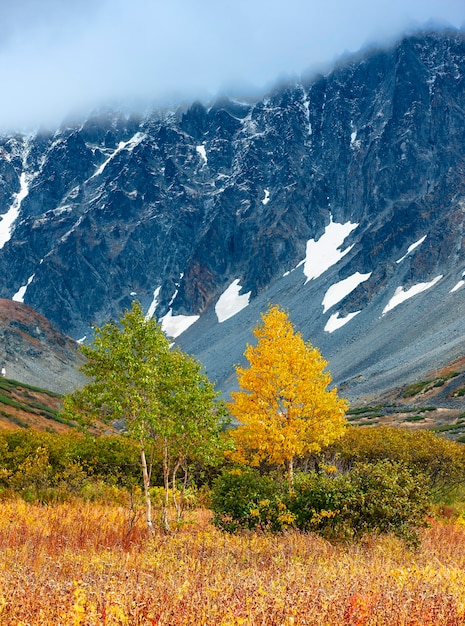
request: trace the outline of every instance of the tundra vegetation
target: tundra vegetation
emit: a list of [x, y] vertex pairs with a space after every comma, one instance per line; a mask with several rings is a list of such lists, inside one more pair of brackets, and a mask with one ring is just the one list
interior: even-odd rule
[[[0, 430], [0, 623], [43, 625], [183, 624], [234, 625], [274, 624], [427, 626], [465, 624], [465, 559], [462, 548], [465, 537], [465, 454], [463, 445], [431, 432], [401, 428], [350, 426], [343, 417], [348, 404], [338, 396], [319, 351], [301, 339], [283, 310], [271, 306], [255, 330], [256, 346], [246, 348], [249, 367], [237, 367], [239, 388], [228, 407], [237, 425], [224, 429], [225, 408], [196, 361], [170, 346], [157, 323], [145, 318], [137, 303], [119, 322], [96, 329], [94, 345], [86, 347], [88, 386], [66, 398], [63, 418], [81, 419], [82, 429], [55, 434], [27, 429]], [[99, 433], [117, 420], [120, 431]]]

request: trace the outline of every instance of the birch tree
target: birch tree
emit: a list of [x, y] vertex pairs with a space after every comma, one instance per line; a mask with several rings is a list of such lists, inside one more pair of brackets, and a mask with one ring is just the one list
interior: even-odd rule
[[228, 405], [231, 412], [240, 424], [232, 434], [237, 449], [232, 455], [236, 460], [256, 465], [263, 461], [285, 466], [290, 489], [294, 479], [294, 466], [296, 459], [319, 451], [340, 437], [344, 433], [346, 421], [344, 415], [348, 405], [346, 401], [338, 397], [336, 389], [327, 389], [332, 379], [326, 368], [328, 364], [317, 349], [303, 339], [301, 334], [295, 331], [286, 312], [273, 305], [262, 317], [262, 322], [252, 331], [257, 340], [256, 346], [248, 345], [244, 354], [249, 363], [249, 367], [237, 367], [236, 371], [240, 390], [232, 393], [232, 402]]
[[[168, 513], [170, 492], [175, 493], [178, 471], [183, 468], [185, 486], [187, 478], [187, 460], [192, 459], [205, 459], [213, 455], [219, 444], [221, 410], [215, 401], [218, 395], [197, 361], [176, 348], [172, 350], [168, 340], [158, 323], [152, 319], [145, 319], [139, 303], [134, 303], [117, 324], [113, 322], [95, 328], [94, 343], [80, 347], [87, 360], [81, 369], [91, 380], [86, 386], [65, 398], [65, 410], [68, 414], [79, 415], [89, 423], [103, 422], [112, 423], [122, 419], [127, 433], [138, 441], [146, 507], [146, 521], [150, 532], [154, 532], [150, 491], [153, 456], [146, 451], [156, 451], [157, 457], [162, 459], [165, 494], [161, 525], [168, 531], [170, 524]], [[179, 502], [175, 501], [179, 518], [182, 512]]]

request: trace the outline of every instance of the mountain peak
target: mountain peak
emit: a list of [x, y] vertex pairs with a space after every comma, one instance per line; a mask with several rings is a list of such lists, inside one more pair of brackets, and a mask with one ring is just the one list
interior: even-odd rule
[[[272, 301], [289, 309], [295, 325], [324, 352], [336, 382], [363, 394], [367, 388], [387, 385], [397, 370], [402, 377], [431, 368], [440, 360], [463, 350], [463, 317], [455, 313], [463, 303], [462, 279], [465, 270], [464, 221], [465, 36], [462, 32], [416, 33], [392, 46], [348, 58], [329, 72], [275, 89], [262, 99], [246, 102], [224, 98], [208, 105], [197, 102], [168, 116], [157, 111], [144, 117], [109, 114], [96, 116], [72, 128], [25, 137], [18, 135], [0, 138], [0, 235], [0, 296], [27, 302], [76, 340], [90, 334], [92, 325], [115, 319], [137, 298], [149, 314], [157, 316], [180, 344], [203, 361], [210, 375], [226, 390], [234, 386], [232, 363], [238, 362], [261, 311]], [[352, 224], [340, 242], [332, 239], [334, 232]]]

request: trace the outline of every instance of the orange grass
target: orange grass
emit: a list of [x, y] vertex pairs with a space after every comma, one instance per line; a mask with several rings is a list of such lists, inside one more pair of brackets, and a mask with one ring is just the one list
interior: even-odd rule
[[422, 549], [410, 553], [398, 540], [388, 537], [368, 539], [360, 545], [333, 546], [318, 537], [293, 532], [279, 536], [223, 534], [210, 525], [208, 511], [196, 511], [194, 520], [170, 535], [159, 534], [150, 540], [141, 519], [128, 534], [128, 512], [116, 507], [69, 503], [55, 506], [33, 506], [20, 501], [6, 501], [0, 506], [0, 621], [1, 625], [165, 625], [221, 625], [410, 626], [465, 625], [465, 530], [457, 525], [435, 523], [423, 533]]

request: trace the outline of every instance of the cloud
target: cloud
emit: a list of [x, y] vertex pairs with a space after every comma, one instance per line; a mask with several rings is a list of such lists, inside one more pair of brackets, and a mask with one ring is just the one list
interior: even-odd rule
[[465, 3], [461, 0], [345, 0], [267, 0], [225, 0], [221, 2], [210, 0], [76, 0], [68, 4], [60, 0], [17, 0], [2, 10], [0, 30], [0, 83], [2, 87], [2, 101], [0, 105], [0, 128], [55, 125], [70, 113], [120, 102], [144, 104], [175, 98], [210, 97], [232, 85], [266, 86], [283, 76], [299, 74], [310, 68], [330, 63], [343, 53], [356, 50], [374, 40], [383, 41], [399, 34], [414, 23], [422, 24], [431, 19], [457, 26], [465, 24]]

